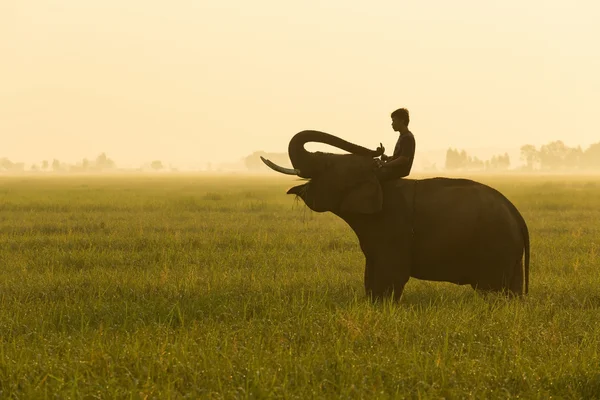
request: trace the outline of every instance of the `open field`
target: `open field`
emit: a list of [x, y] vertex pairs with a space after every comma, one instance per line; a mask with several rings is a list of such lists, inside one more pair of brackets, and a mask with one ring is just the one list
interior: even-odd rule
[[518, 206], [528, 223], [532, 242], [530, 294], [523, 300], [509, 301], [479, 296], [467, 286], [409, 280], [401, 304], [372, 305], [366, 301], [363, 289], [364, 258], [352, 231], [334, 215], [313, 213], [285, 193], [294, 180], [286, 178], [178, 176], [62, 177], [0, 177], [0, 398], [268, 398], [510, 398], [600, 398], [600, 177], [478, 177], [501, 191]]

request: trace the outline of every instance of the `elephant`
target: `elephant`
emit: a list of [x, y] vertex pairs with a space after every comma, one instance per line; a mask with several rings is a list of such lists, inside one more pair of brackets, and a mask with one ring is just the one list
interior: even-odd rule
[[[401, 178], [381, 181], [378, 176], [379, 158], [384, 149], [373, 150], [351, 143], [331, 134], [314, 130], [305, 130], [294, 135], [289, 143], [288, 152], [293, 168], [282, 167], [262, 157], [262, 161], [274, 171], [304, 178], [307, 182], [293, 187], [286, 192], [300, 197], [309, 208], [316, 212], [330, 212], [344, 220], [356, 234], [365, 259], [364, 285], [367, 296], [374, 301], [389, 299], [399, 301], [405, 286], [410, 277], [422, 280], [449, 282], [459, 285], [469, 285], [480, 293], [499, 292], [511, 298], [528, 294], [530, 248], [529, 231], [525, 220], [516, 207], [502, 194], [490, 186], [468, 179], [438, 177], [423, 179]], [[348, 152], [344, 154], [306, 151], [304, 145], [309, 142], [324, 143]]]

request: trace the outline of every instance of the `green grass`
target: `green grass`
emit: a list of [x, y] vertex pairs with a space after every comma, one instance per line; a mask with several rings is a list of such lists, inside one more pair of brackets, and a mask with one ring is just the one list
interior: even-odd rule
[[409, 280], [401, 304], [369, 304], [363, 290], [364, 259], [352, 230], [331, 214], [314, 214], [284, 192], [294, 183], [291, 178], [171, 176], [172, 177], [0, 177], [0, 398], [318, 398], [600, 398], [600, 178], [534, 177], [479, 177], [502, 191], [520, 208], [530, 227], [532, 242], [530, 295], [524, 300], [508, 301], [495, 297], [483, 298], [465, 286]]

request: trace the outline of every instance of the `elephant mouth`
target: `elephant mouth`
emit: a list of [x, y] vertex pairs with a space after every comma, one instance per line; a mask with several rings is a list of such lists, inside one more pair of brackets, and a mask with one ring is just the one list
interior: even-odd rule
[[[270, 168], [277, 172], [279, 172], [288, 175], [300, 176], [300, 171], [296, 169], [288, 168], [280, 166], [273, 162], [260, 156], [261, 160]], [[287, 192], [287, 194], [293, 194], [299, 196], [306, 191], [308, 183], [300, 185], [290, 188]]]
[[[297, 176], [301, 176], [298, 169], [282, 167], [271, 161], [261, 156], [259, 157], [263, 162], [267, 166], [275, 171], [283, 174]], [[287, 191], [287, 194], [292, 194], [297, 196], [301, 196], [306, 191], [308, 187], [308, 183], [303, 184], [295, 186], [291, 188]]]
[[291, 194], [302, 197], [302, 195], [308, 188], [309, 183], [305, 183], [305, 184], [295, 186], [289, 189], [286, 193], [287, 194]]

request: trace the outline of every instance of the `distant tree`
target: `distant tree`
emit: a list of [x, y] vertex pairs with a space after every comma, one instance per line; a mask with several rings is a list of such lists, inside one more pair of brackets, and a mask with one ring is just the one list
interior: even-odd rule
[[565, 156], [564, 163], [565, 167], [571, 169], [580, 168], [582, 163], [583, 153], [581, 146], [576, 147], [578, 148], [568, 148]]
[[566, 165], [566, 159], [570, 151], [570, 150], [561, 140], [555, 141], [542, 146], [541, 146], [539, 154], [541, 168], [545, 169], [556, 170], [564, 168]]
[[460, 168], [464, 168], [468, 166], [468, 159], [469, 157], [466, 151], [464, 149], [460, 151], [459, 158], [459, 162]]
[[151, 162], [150, 167], [155, 170], [162, 170], [164, 167], [161, 161], [159, 160], [155, 160]]
[[496, 170], [498, 166], [498, 160], [496, 155], [494, 155], [490, 160], [489, 166], [490, 170]]
[[456, 170], [460, 168], [460, 156], [457, 150], [450, 148], [449, 148], [446, 153], [445, 165], [445, 169], [450, 170]]
[[468, 160], [467, 169], [477, 171], [484, 170], [485, 168], [485, 163], [477, 157], [475, 156], [473, 157], [469, 157]]
[[42, 167], [41, 165], [42, 170], [46, 171], [48, 169], [49, 165], [49, 164], [48, 160], [43, 160], [42, 163]]
[[96, 166], [99, 170], [112, 169], [116, 167], [115, 163], [112, 159], [108, 158], [106, 154], [105, 153], [101, 153], [96, 159]]
[[457, 155], [456, 150], [452, 149], [453, 148], [448, 148], [446, 152], [445, 165], [444, 165], [446, 170], [456, 170], [458, 167], [458, 159]]
[[449, 148], [446, 153], [446, 157], [445, 168], [448, 170], [459, 170], [467, 168], [473, 163], [473, 159], [469, 157], [467, 153], [464, 149], [460, 151], [456, 149]]
[[587, 149], [583, 153], [581, 159], [581, 163], [582, 167], [590, 169], [600, 169], [600, 142], [593, 144]]
[[520, 150], [521, 152], [521, 159], [526, 162], [526, 167], [529, 171], [535, 169], [535, 165], [539, 162], [540, 158], [539, 157], [539, 153], [534, 145], [527, 144], [522, 146]]
[[61, 167], [61, 164], [59, 160], [58, 159], [54, 159], [52, 163], [52, 167], [53, 171], [57, 172], [60, 171]]
[[2, 170], [9, 171], [13, 169], [14, 163], [7, 158], [3, 157], [5, 158], [0, 158], [0, 170]]
[[488, 168], [487, 169], [491, 171], [498, 171], [507, 170], [510, 166], [510, 159], [509, 155], [506, 153], [503, 155], [494, 155], [490, 160], [488, 164]]

